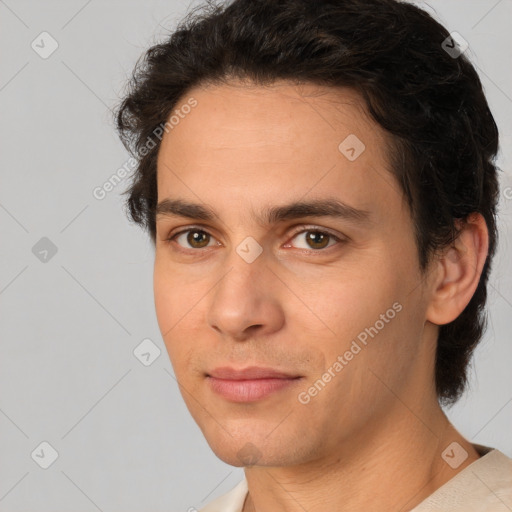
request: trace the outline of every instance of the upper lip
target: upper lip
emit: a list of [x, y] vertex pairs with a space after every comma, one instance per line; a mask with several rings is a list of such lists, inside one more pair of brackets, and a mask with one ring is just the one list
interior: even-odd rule
[[209, 376], [220, 379], [231, 380], [248, 380], [272, 378], [288, 379], [300, 377], [298, 375], [289, 373], [271, 368], [252, 366], [241, 369], [236, 369], [229, 367], [222, 367], [216, 368], [206, 374]]

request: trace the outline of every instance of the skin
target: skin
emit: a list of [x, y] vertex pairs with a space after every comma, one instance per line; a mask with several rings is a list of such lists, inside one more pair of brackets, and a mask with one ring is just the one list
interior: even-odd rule
[[[277, 82], [272, 88], [235, 83], [191, 89], [181, 103], [193, 95], [198, 105], [164, 136], [158, 157], [157, 176], [158, 200], [181, 199], [211, 207], [217, 215], [213, 221], [158, 214], [154, 274], [154, 295], [158, 322], [187, 407], [216, 455], [230, 465], [244, 466], [250, 491], [243, 511], [319, 511], [331, 507], [335, 510], [366, 511], [378, 507], [381, 512], [411, 509], [478, 457], [476, 450], [451, 425], [438, 404], [434, 384], [434, 362], [438, 325], [450, 322], [459, 315], [474, 294], [487, 252], [487, 228], [480, 214], [471, 216], [455, 244], [437, 257], [425, 274], [420, 271], [410, 212], [396, 180], [389, 171], [387, 134], [367, 115], [362, 100], [353, 90]], [[302, 377], [286, 388], [254, 403], [234, 403], [214, 393], [206, 380], [207, 373], [218, 366], [266, 366]], [[299, 200], [334, 198], [369, 214], [365, 222], [323, 216], [293, 219], [267, 225], [258, 216], [265, 208]], [[297, 396], [312, 386], [350, 347], [357, 335], [372, 325], [396, 302], [403, 307], [306, 405]], [[357, 159], [350, 162], [337, 147], [349, 134], [355, 134], [366, 147]], [[453, 470], [440, 455], [454, 440], [469, 454], [466, 460]], [[256, 240], [263, 252], [249, 264], [235, 250], [248, 235]], [[333, 235], [325, 248], [308, 245], [306, 235], [315, 229]], [[203, 244], [192, 244], [186, 233], [167, 241], [181, 230], [205, 230]]]

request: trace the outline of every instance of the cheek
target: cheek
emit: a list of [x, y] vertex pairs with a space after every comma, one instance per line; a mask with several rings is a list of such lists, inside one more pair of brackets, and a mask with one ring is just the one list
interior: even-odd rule
[[[390, 360], [407, 359], [414, 348], [416, 342], [407, 339], [407, 333], [411, 331], [411, 321], [418, 323], [419, 316], [415, 319], [407, 318], [415, 308], [414, 299], [409, 293], [413, 282], [406, 283], [400, 268], [408, 275], [409, 268], [402, 268], [404, 264], [390, 254], [386, 257], [385, 250], [380, 250], [373, 258], [369, 258], [361, 265], [324, 269], [322, 277], [313, 281], [304, 282], [300, 290], [310, 311], [304, 314], [304, 306], [299, 310], [288, 309], [288, 314], [299, 324], [317, 329], [314, 346], [324, 353], [327, 369], [335, 363], [339, 356], [343, 356], [343, 370], [335, 373], [343, 377], [335, 379], [338, 383], [350, 381], [350, 387], [354, 386], [364, 393], [364, 388], [368, 389], [368, 381], [359, 387], [368, 376], [368, 367], [389, 371]], [[322, 369], [314, 368], [317, 372]], [[420, 335], [414, 337], [420, 339]]]
[[155, 309], [157, 319], [161, 333], [165, 341], [166, 336], [165, 334], [172, 328], [173, 322], [175, 299], [175, 295], [177, 291], [177, 287], [175, 282], [172, 282], [167, 273], [162, 271], [161, 266], [157, 263], [155, 263], [153, 278], [153, 286]]
[[396, 285], [392, 280], [380, 277], [384, 275], [389, 275], [389, 271], [384, 269], [380, 260], [373, 265], [350, 266], [350, 270], [341, 268], [323, 269], [322, 275], [315, 279], [303, 283], [297, 294], [302, 298], [309, 311], [305, 311], [302, 304], [299, 310], [289, 311], [290, 315], [296, 317], [297, 322], [307, 322], [311, 325], [316, 325], [325, 331], [327, 338], [332, 338], [334, 342], [342, 344], [348, 342], [362, 330], [378, 321], [380, 315], [386, 312], [398, 298], [398, 291]]
[[158, 322], [163, 336], [179, 327], [182, 318], [185, 322], [189, 314], [194, 312], [194, 307], [196, 306], [204, 292], [201, 287], [201, 282], [194, 283], [184, 275], [174, 266], [169, 264], [166, 260], [165, 255], [159, 255], [157, 251], [154, 268], [153, 277], [153, 285], [155, 308]]
[[[187, 344], [178, 342], [184, 337], [179, 334], [182, 327], [187, 321], [189, 316], [193, 314], [193, 298], [188, 296], [186, 292], [190, 290], [180, 278], [171, 272], [158, 259], [155, 263], [153, 279], [153, 285], [155, 309], [157, 320], [162, 337], [167, 349], [171, 362], [176, 369], [182, 366], [181, 362], [186, 356]], [[190, 332], [185, 339], [192, 337]]]

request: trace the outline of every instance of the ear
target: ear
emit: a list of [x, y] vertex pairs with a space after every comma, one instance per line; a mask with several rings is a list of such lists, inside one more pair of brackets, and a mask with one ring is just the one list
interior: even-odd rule
[[460, 234], [451, 246], [444, 251], [432, 264], [437, 266], [436, 278], [433, 282], [431, 297], [426, 313], [426, 319], [434, 324], [441, 325], [449, 323], [457, 318], [465, 308], [471, 299], [478, 285], [488, 252], [488, 230], [483, 216], [478, 213], [472, 213], [466, 220], [457, 222], [457, 226], [460, 230]]

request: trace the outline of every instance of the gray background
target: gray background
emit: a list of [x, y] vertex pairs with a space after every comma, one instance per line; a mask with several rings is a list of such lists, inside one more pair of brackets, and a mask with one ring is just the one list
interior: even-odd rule
[[[0, 219], [2, 230], [0, 280], [1, 317], [0, 396], [0, 512], [178, 511], [200, 506], [233, 487], [242, 478], [242, 470], [225, 465], [213, 455], [182, 402], [156, 321], [152, 290], [153, 251], [147, 237], [125, 219], [122, 206], [124, 181], [102, 200], [95, 199], [92, 192], [125, 164], [128, 157], [113, 129], [109, 109], [114, 107], [137, 58], [149, 46], [161, 38], [192, 5], [189, 1], [46, 1], [0, 0], [1, 65], [0, 69], [1, 161]], [[490, 327], [477, 352], [469, 391], [448, 414], [460, 431], [474, 442], [494, 446], [512, 457], [512, 391], [511, 360], [512, 292], [510, 235], [512, 210], [511, 139], [512, 108], [511, 1], [440, 1], [418, 2], [469, 42], [473, 62], [477, 65], [502, 137], [501, 155], [500, 244], [490, 287]], [[150, 366], [144, 366], [133, 354], [134, 347], [149, 337], [162, 353]], [[47, 52], [51, 41], [38, 36], [47, 30], [60, 46], [45, 60], [30, 45], [35, 40]], [[59, 454], [48, 470], [38, 466], [49, 453], [37, 448], [46, 440]], [[53, 256], [48, 244], [47, 237], [58, 251]]]

